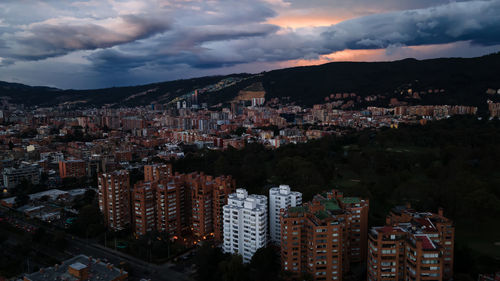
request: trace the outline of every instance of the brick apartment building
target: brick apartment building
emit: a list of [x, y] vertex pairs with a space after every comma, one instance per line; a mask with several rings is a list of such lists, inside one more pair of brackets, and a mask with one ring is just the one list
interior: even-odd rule
[[63, 161], [59, 161], [59, 174], [61, 178], [75, 177], [76, 178], [85, 177], [86, 175], [86, 169], [87, 163], [83, 160], [67, 160]]
[[191, 200], [191, 219], [190, 223], [193, 235], [198, 238], [204, 238], [208, 236], [213, 236], [216, 240], [221, 241], [223, 237], [223, 206], [227, 204], [229, 194], [235, 193], [235, 180], [230, 176], [213, 177], [200, 173], [193, 173], [186, 176], [186, 185], [190, 188]]
[[144, 181], [147, 182], [156, 182], [162, 180], [168, 179], [168, 177], [172, 175], [172, 167], [170, 164], [166, 164], [160, 165], [156, 164], [158, 165], [145, 165], [144, 168]]
[[369, 205], [367, 200], [363, 200], [357, 197], [343, 197], [341, 193], [337, 192], [336, 197], [341, 209], [347, 211], [346, 215], [350, 222], [348, 231], [351, 232], [348, 251], [349, 259], [351, 263], [363, 262], [366, 261], [367, 256], [368, 218]]
[[367, 231], [367, 220], [369, 205], [369, 201], [352, 197], [343, 197], [343, 193], [333, 190], [324, 194], [316, 195], [311, 202], [306, 203], [301, 207], [292, 207], [283, 212], [281, 219], [281, 257], [282, 269], [291, 273], [297, 277], [305, 273], [311, 275], [313, 280], [342, 280], [344, 274], [350, 270], [351, 262], [358, 262], [363, 261], [363, 253], [366, 253], [366, 242], [362, 233]]
[[136, 235], [143, 235], [148, 232], [154, 230], [168, 233], [171, 237], [178, 236], [190, 235], [199, 240], [214, 237], [218, 240], [222, 240], [222, 208], [227, 202], [228, 195], [235, 191], [235, 181], [229, 176], [212, 177], [201, 173], [181, 174], [177, 173], [173, 174], [171, 165], [146, 165], [144, 169], [144, 180], [135, 185], [133, 195], [133, 208], [132, 212]]
[[454, 229], [453, 222], [443, 216], [443, 210], [439, 209], [438, 214], [417, 212], [408, 205], [394, 208], [388, 216], [385, 226], [371, 228], [369, 232], [369, 250], [367, 263], [368, 267], [367, 279], [371, 281], [380, 280], [449, 280], [453, 274]]
[[165, 232], [172, 236], [182, 236], [187, 232], [188, 226], [188, 221], [187, 217], [188, 209], [187, 197], [185, 192], [184, 175], [176, 173], [175, 175], [165, 180], [163, 180], [156, 185], [156, 198], [155, 196], [156, 204], [156, 229], [161, 232]]
[[135, 231], [137, 235], [143, 235], [150, 231], [152, 231], [156, 228], [155, 215], [155, 187], [154, 183], [141, 181], [134, 185], [132, 200], [132, 206], [134, 217]]
[[99, 208], [104, 217], [104, 219], [109, 228], [115, 230], [121, 230], [130, 225], [131, 221], [130, 194], [130, 180], [128, 171], [124, 170], [119, 170], [109, 173], [100, 173], [98, 176], [98, 182]]

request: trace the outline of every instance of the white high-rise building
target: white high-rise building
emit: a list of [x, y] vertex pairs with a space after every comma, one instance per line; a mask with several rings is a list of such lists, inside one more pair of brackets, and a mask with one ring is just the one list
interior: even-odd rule
[[256, 251], [260, 248], [267, 246], [267, 229], [268, 225], [267, 212], [267, 197], [263, 195], [249, 195], [245, 189], [237, 189], [235, 193], [229, 195], [228, 200], [228, 204], [223, 207], [223, 225], [224, 235], [223, 249], [225, 253], [234, 253], [242, 255], [244, 262], [249, 262]]
[[278, 187], [274, 187], [269, 190], [269, 214], [270, 236], [271, 242], [276, 245], [280, 245], [281, 237], [281, 232], [280, 217], [281, 209], [286, 209], [289, 207], [294, 207], [302, 205], [302, 194], [298, 192], [291, 191], [289, 185], [281, 185]]

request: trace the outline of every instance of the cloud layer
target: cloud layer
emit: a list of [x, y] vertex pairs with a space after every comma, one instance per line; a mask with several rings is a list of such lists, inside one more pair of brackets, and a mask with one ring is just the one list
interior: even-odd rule
[[[72, 73], [62, 69], [74, 65], [82, 79], [72, 87], [90, 87], [139, 83], [238, 70], [260, 71], [295, 61], [306, 63], [332, 58], [331, 53], [353, 50], [384, 50], [388, 58], [393, 53], [404, 54], [413, 47], [434, 45], [458, 46], [462, 55], [477, 55], [477, 50], [497, 50], [500, 43], [500, 0], [451, 2], [443, 0], [392, 0], [384, 1], [360, 0], [356, 1], [340, 0], [159, 0], [68, 0], [24, 1], [4, 0], [0, 5], [0, 80], [29, 80], [44, 84], [60, 84], [55, 80], [44, 82], [40, 74], [37, 79], [36, 71], [48, 65], [62, 68], [60, 72], [69, 77]], [[426, 48], [429, 57], [433, 57], [432, 49]], [[118, 77], [128, 77], [121, 83]], [[25, 16], [27, 9], [34, 11]], [[32, 78], [12, 77], [22, 75]]]

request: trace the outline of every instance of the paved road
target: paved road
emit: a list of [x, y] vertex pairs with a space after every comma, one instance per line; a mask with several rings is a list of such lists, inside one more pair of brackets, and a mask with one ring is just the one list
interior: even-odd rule
[[91, 256], [97, 258], [105, 259], [109, 262], [115, 265], [119, 265], [123, 261], [127, 261], [132, 269], [130, 280], [139, 280], [142, 278], [154, 280], [190, 281], [191, 279], [184, 274], [170, 268], [174, 265], [169, 263], [161, 265], [152, 264], [115, 250], [107, 248], [99, 244], [87, 242], [83, 239], [77, 238], [72, 239], [68, 239], [68, 246], [67, 251], [73, 254], [77, 254], [79, 253]]
[[[152, 264], [115, 250], [107, 248], [91, 240], [82, 239], [72, 235], [66, 234], [66, 239], [68, 244], [64, 254], [68, 255], [68, 258], [76, 255], [83, 254], [109, 262], [117, 266], [123, 261], [127, 262], [133, 270], [129, 275], [129, 280], [135, 281], [143, 279], [173, 281], [192, 281], [192, 279], [186, 274], [176, 271], [171, 268], [174, 264], [168, 263], [160, 265]], [[15, 219], [22, 222], [26, 225], [34, 227], [41, 227], [45, 229], [47, 233], [53, 234], [56, 229], [47, 226], [43, 224], [32, 221], [28, 221], [22, 216], [16, 216]], [[56, 258], [60, 259], [62, 255], [58, 255]], [[6, 212], [5, 215], [10, 217], [9, 213]]]

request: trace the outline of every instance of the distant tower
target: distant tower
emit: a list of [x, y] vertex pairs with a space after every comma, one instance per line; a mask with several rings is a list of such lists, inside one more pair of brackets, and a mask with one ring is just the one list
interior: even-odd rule
[[198, 102], [198, 90], [195, 90], [193, 96], [193, 104], [196, 104], [197, 106]]

